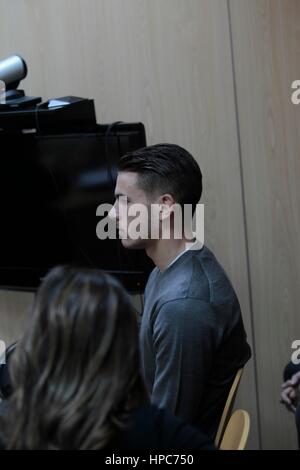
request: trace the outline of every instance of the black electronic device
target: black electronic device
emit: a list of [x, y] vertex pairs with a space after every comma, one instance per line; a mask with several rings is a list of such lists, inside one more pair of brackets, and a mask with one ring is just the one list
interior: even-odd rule
[[14, 55], [0, 61], [0, 85], [5, 86], [0, 91], [0, 205], [1, 224], [0, 239], [0, 288], [35, 290], [48, 271], [56, 265], [69, 264], [103, 270], [117, 276], [130, 292], [142, 292], [153, 264], [143, 250], [125, 250], [118, 238], [101, 240], [96, 236], [96, 228], [99, 218], [96, 214], [97, 208], [102, 203], [113, 204], [117, 161], [123, 154], [146, 146], [145, 130], [142, 123], [127, 123], [97, 124], [93, 100], [72, 96], [66, 96], [49, 100], [43, 103], [39, 97], [27, 97], [23, 91], [17, 89], [21, 80], [27, 76], [27, 66], [23, 58], [18, 55]]
[[[15, 118], [8, 118], [9, 112], [0, 113], [0, 205], [1, 221], [0, 244], [0, 287], [5, 288], [35, 290], [47, 272], [54, 266], [64, 264], [72, 264], [104, 270], [116, 276], [130, 292], [142, 293], [153, 264], [143, 250], [125, 250], [119, 239], [99, 240], [96, 235], [96, 226], [100, 219], [96, 215], [97, 207], [103, 203], [113, 204], [117, 161], [124, 154], [147, 145], [143, 123], [94, 124], [94, 106], [88, 105], [91, 113], [86, 112], [86, 119], [81, 130], [72, 115], [85, 99], [76, 98], [71, 105], [56, 109], [57, 112], [65, 112], [59, 126], [59, 132], [54, 132], [56, 128], [54, 109], [45, 109], [45, 118], [43, 127], [35, 126], [31, 129], [20, 126], [23, 118], [18, 116], [18, 111], [11, 111]], [[19, 112], [24, 118], [24, 109]]]

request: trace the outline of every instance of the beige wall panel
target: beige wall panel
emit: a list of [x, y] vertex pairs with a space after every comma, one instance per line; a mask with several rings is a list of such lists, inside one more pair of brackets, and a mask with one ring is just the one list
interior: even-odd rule
[[299, 189], [300, 173], [300, 108], [291, 103], [291, 83], [300, 77], [299, 41], [300, 37], [300, 0], [230, 0], [237, 88], [243, 171], [245, 187], [246, 212], [249, 246], [255, 334], [258, 372], [259, 404], [263, 449], [288, 449], [296, 447], [296, 436], [294, 418], [278, 403], [283, 368], [290, 358], [292, 340], [300, 338], [299, 293], [300, 283], [300, 193]]
[[34, 295], [31, 293], [19, 292], [0, 290], [0, 339], [5, 342], [7, 347], [13, 342], [19, 339], [24, 329], [28, 316], [28, 311]]
[[[95, 99], [98, 122], [110, 122], [117, 120], [144, 122], [149, 143], [168, 141], [184, 146], [198, 159], [204, 175], [204, 197], [206, 216], [206, 242], [212, 247], [227, 270], [240, 298], [250, 342], [252, 343], [252, 336], [241, 184], [228, 15], [226, 0], [29, 0], [0, 0], [0, 9], [6, 13], [0, 16], [0, 56], [4, 57], [17, 50], [28, 62], [29, 73], [24, 85], [28, 94], [41, 95], [44, 100], [69, 94]], [[252, 431], [249, 446], [256, 447], [258, 443], [254, 365], [253, 359], [245, 371], [239, 397], [239, 404], [250, 411], [252, 419]]]

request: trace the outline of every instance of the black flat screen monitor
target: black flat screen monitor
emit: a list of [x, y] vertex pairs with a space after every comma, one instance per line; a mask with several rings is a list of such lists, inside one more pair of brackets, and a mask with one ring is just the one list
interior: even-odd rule
[[146, 146], [145, 129], [142, 123], [120, 123], [115, 125], [98, 125], [93, 132], [44, 135], [28, 132], [0, 132], [1, 157], [0, 162], [1, 225], [0, 246], [0, 287], [24, 290], [35, 290], [45, 275], [53, 266], [69, 264], [103, 270], [116, 276], [130, 292], [142, 292], [153, 265], [143, 250], [127, 250], [122, 247], [120, 240], [99, 240], [96, 234], [96, 226], [100, 219], [96, 214], [97, 207], [102, 203], [113, 203], [116, 177], [116, 164], [119, 158], [127, 152]]

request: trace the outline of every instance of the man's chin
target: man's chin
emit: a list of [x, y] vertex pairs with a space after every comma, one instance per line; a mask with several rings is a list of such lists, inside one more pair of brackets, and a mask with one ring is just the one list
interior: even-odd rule
[[147, 245], [147, 240], [139, 239], [135, 240], [127, 238], [121, 238], [121, 242], [124, 248], [129, 249], [145, 249]]

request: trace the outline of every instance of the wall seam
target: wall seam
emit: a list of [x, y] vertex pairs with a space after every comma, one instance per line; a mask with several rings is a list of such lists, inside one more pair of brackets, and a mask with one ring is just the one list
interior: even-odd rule
[[238, 143], [239, 166], [241, 181], [242, 203], [245, 237], [246, 259], [248, 284], [250, 311], [250, 320], [252, 332], [254, 353], [253, 354], [254, 373], [255, 381], [255, 389], [257, 408], [258, 438], [259, 448], [262, 449], [261, 420], [258, 385], [258, 370], [256, 356], [256, 347], [254, 323], [253, 299], [250, 260], [250, 255], [248, 233], [246, 202], [243, 163], [241, 141], [241, 135], [237, 89], [236, 70], [235, 65], [233, 41], [232, 22], [230, 0], [227, 0], [227, 6], [229, 30], [230, 39], [231, 59], [234, 93], [234, 100], [236, 124], [237, 139]]

